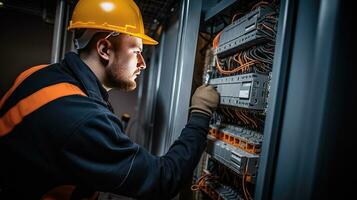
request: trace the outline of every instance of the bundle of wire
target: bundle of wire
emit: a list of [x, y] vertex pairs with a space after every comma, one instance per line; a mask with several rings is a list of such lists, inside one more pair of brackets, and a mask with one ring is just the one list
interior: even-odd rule
[[257, 111], [257, 112], [247, 109], [234, 107], [220, 106], [214, 113], [212, 118], [212, 122], [216, 124], [236, 124], [244, 128], [247, 128], [251, 130], [255, 130], [259, 132], [263, 130], [264, 126], [264, 122], [265, 116], [263, 113]]
[[[274, 51], [276, 34], [277, 16], [277, 12], [272, 9], [273, 11], [267, 14], [262, 18], [258, 24], [257, 29], [266, 36], [269, 40], [267, 43], [259, 45], [253, 46], [249, 48], [238, 51], [234, 54], [228, 57], [220, 58], [215, 54], [215, 58], [216, 68], [218, 73], [215, 77], [237, 75], [237, 74], [252, 73], [252, 72], [259, 73], [268, 74], [272, 69]], [[219, 45], [219, 41], [222, 31], [215, 36], [213, 43], [213, 48], [217, 49]], [[267, 2], [261, 2], [254, 6], [253, 9], [259, 6], [267, 6]], [[242, 14], [240, 13], [233, 16], [232, 22], [237, 16]]]

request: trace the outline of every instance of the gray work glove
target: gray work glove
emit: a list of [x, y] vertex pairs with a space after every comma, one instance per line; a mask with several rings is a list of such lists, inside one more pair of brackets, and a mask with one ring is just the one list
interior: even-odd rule
[[219, 95], [215, 88], [213, 86], [209, 85], [203, 85], [199, 87], [198, 87], [192, 97], [191, 102], [190, 112], [192, 113], [195, 112], [199, 112], [205, 114], [209, 116], [212, 116], [213, 111], [217, 108], [219, 101]]

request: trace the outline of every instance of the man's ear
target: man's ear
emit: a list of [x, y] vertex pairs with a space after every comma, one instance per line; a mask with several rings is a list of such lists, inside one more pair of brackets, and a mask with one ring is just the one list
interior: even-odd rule
[[96, 46], [97, 52], [100, 57], [106, 61], [109, 61], [109, 51], [112, 47], [112, 45], [110, 41], [105, 39], [99, 39], [97, 42]]

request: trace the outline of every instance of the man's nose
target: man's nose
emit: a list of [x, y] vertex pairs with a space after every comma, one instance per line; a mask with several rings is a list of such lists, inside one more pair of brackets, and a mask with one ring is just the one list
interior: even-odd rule
[[146, 64], [144, 59], [141, 53], [139, 53], [138, 56], [138, 60], [137, 67], [140, 69], [144, 70], [146, 68]]

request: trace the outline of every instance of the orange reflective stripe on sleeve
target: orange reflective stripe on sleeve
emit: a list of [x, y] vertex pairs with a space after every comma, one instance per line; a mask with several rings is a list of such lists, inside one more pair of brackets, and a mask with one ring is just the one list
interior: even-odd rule
[[14, 84], [13, 85], [6, 93], [2, 98], [0, 102], [0, 109], [6, 101], [18, 86], [29, 76], [35, 72], [49, 65], [39, 65], [30, 68], [20, 74], [16, 79]]
[[25, 98], [21, 100], [14, 106], [5, 113], [0, 119], [0, 137], [5, 135], [10, 132], [13, 128], [23, 120], [23, 118], [44, 105], [58, 98], [71, 95], [79, 95], [86, 96], [86, 94], [78, 87], [72, 84], [68, 83], [59, 83], [41, 89]]

